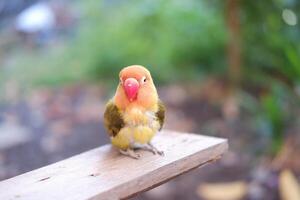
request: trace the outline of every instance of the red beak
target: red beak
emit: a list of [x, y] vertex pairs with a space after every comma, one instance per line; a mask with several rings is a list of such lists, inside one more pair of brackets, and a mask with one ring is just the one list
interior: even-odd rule
[[124, 83], [124, 87], [127, 97], [130, 100], [128, 101], [132, 101], [136, 99], [139, 88], [139, 84], [137, 80], [134, 78], [127, 78]]

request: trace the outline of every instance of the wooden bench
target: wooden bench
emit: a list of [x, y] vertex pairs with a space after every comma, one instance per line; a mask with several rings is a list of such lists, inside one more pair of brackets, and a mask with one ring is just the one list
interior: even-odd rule
[[0, 199], [3, 200], [19, 199], [23, 200], [70, 199], [78, 200], [87, 199], [121, 199], [130, 197], [136, 194], [150, 189], [168, 181], [173, 178], [190, 170], [215, 160], [225, 153], [228, 147], [227, 140], [225, 139], [192, 134], [178, 133], [164, 130], [154, 138], [153, 143], [156, 147], [164, 151], [165, 156], [153, 155], [151, 152], [139, 151], [141, 158], [137, 160], [121, 155], [110, 145], [106, 145], [39, 169], [0, 182]]

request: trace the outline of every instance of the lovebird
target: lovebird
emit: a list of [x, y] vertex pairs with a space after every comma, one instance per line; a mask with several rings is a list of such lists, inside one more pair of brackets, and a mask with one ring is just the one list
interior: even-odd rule
[[145, 67], [138, 65], [132, 65], [122, 69], [119, 74], [119, 83], [113, 98], [109, 100], [105, 108], [104, 117], [104, 125], [110, 137], [112, 145], [118, 148], [121, 154], [137, 159], [141, 156], [134, 150], [139, 149], [150, 151], [154, 154], [163, 155], [163, 152], [158, 150], [156, 147], [151, 144], [151, 140], [156, 133], [162, 129], [165, 118], [165, 107], [160, 99], [159, 99], [157, 91], [150, 73]]

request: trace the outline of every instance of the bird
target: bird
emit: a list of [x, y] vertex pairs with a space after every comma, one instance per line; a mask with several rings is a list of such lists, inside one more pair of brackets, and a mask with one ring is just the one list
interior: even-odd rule
[[164, 152], [157, 149], [151, 142], [156, 133], [162, 129], [165, 119], [165, 107], [162, 101], [160, 100], [150, 72], [144, 67], [140, 65], [131, 65], [122, 69], [119, 74], [119, 83], [114, 96], [106, 103], [104, 114], [104, 125], [110, 138], [112, 145], [118, 149], [121, 154], [138, 160], [141, 156], [134, 150], [141, 149], [152, 152], [153, 154], [164, 155]]

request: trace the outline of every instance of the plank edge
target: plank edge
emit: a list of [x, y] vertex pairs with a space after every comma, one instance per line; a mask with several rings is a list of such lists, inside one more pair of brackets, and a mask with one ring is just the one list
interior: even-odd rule
[[[143, 192], [150, 190], [171, 180], [181, 175], [210, 163], [212, 163], [218, 160], [227, 152], [228, 148], [228, 140], [226, 139], [221, 139], [220, 142], [200, 152], [194, 153], [196, 154], [191, 155], [191, 157], [195, 157], [199, 156], [198, 154], [208, 153], [215, 149], [216, 149], [220, 150], [214, 155], [212, 154], [208, 160], [200, 161], [194, 166], [182, 171], [177, 170], [177, 173], [175, 173], [163, 180], [155, 183], [152, 185], [144, 188], [132, 193], [130, 193], [126, 196], [120, 195], [117, 191], [119, 187], [123, 187], [129, 183], [125, 183], [124, 185], [120, 185], [114, 188], [110, 188], [109, 190], [95, 195], [89, 198], [89, 199], [94, 200], [98, 200], [110, 198], [115, 199], [127, 199], [135, 196]], [[130, 183], [131, 183], [135, 181], [139, 182], [139, 180], [143, 178], [145, 175], [138, 177], [134, 180], [131, 180]], [[181, 159], [176, 161], [176, 163], [180, 163], [187, 158], [183, 158]], [[151, 176], [151, 173], [158, 173], [156, 172], [162, 169], [157, 169], [157, 170], [150, 172], [149, 176]], [[165, 168], [169, 166], [167, 165], [166, 164]]]

